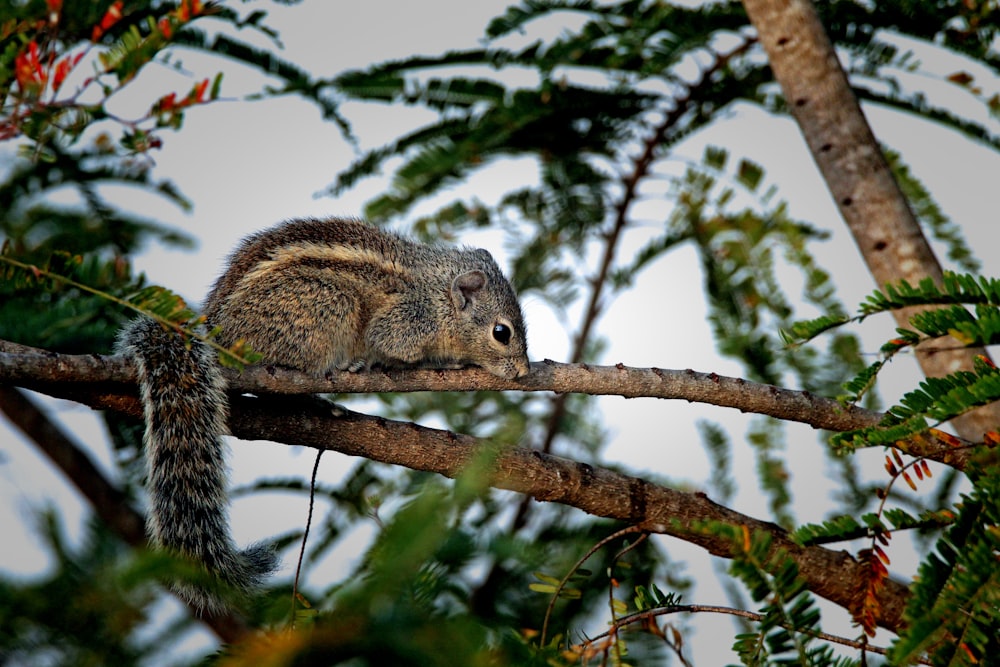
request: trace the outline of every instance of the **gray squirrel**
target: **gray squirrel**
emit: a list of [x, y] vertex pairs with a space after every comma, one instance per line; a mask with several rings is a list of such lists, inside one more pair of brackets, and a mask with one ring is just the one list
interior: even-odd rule
[[[295, 219], [247, 237], [237, 247], [205, 302], [206, 331], [218, 327], [217, 342], [227, 347], [243, 339], [267, 363], [323, 375], [335, 369], [356, 372], [375, 366], [452, 368], [471, 363], [507, 380], [529, 373], [524, 318], [514, 290], [487, 250], [421, 244], [354, 219]], [[235, 545], [228, 526], [227, 472], [221, 435], [227, 433], [228, 405], [226, 383], [214, 351], [203, 343], [187, 341], [148, 318], [140, 318], [122, 330], [116, 350], [136, 363], [146, 425], [145, 438], [149, 508], [148, 531], [153, 544], [201, 563], [223, 586], [172, 585], [179, 596], [201, 611], [215, 613], [234, 609], [251, 595], [277, 566], [277, 556], [269, 546], [258, 544], [241, 551]], [[216, 588], [229, 589], [235, 597], [223, 596]]]

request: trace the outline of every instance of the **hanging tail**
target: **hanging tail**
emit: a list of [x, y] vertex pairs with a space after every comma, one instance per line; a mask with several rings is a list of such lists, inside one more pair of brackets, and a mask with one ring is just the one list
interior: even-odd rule
[[252, 595], [276, 567], [277, 556], [269, 546], [257, 544], [241, 551], [236, 548], [229, 530], [225, 445], [220, 435], [227, 432], [228, 404], [225, 381], [214, 350], [197, 341], [186, 342], [154, 321], [144, 318], [132, 322], [120, 335], [117, 350], [136, 361], [146, 425], [144, 440], [147, 466], [147, 485], [150, 502], [147, 529], [153, 544], [202, 564], [220, 584], [203, 587], [189, 583], [176, 583], [171, 586], [177, 595], [203, 612], [216, 613], [229, 610]]

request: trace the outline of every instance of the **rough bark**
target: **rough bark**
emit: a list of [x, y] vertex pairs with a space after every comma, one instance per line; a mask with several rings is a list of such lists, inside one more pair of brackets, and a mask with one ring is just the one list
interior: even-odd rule
[[[915, 284], [928, 277], [940, 284], [943, 271], [896, 180], [869, 126], [813, 5], [807, 0], [744, 0], [743, 4], [766, 52], [777, 82], [840, 211], [879, 289], [900, 279]], [[987, 354], [983, 348], [956, 348], [947, 341], [935, 341], [917, 348], [917, 358], [925, 375], [936, 378], [961, 370], [971, 370], [974, 356]], [[985, 431], [996, 429], [1000, 419], [1000, 407], [994, 404], [963, 415], [952, 422], [959, 434], [968, 440], [981, 441]], [[898, 325], [907, 328], [912, 309], [894, 312]]]
[[[550, 391], [562, 394], [614, 395], [629, 398], [643, 397], [703, 403], [810, 425], [814, 428], [840, 432], [877, 425], [884, 414], [841, 403], [806, 391], [798, 391], [716, 374], [685, 370], [559, 363], [546, 360], [532, 363], [530, 375], [516, 380], [505, 380], [475, 368], [446, 371], [413, 369], [366, 373], [336, 373], [324, 379], [288, 369], [265, 366], [247, 368], [241, 373], [227, 371], [231, 392], [283, 394], [366, 393], [420, 391]], [[20, 348], [18, 353], [0, 352], [0, 380], [72, 399], [82, 392], [81, 401], [101, 390], [100, 384], [134, 384], [135, 370], [124, 358], [45, 353], [33, 348]], [[928, 434], [897, 445], [903, 452], [915, 456], [923, 456], [963, 471], [976, 451], [971, 447], [952, 448]]]
[[[763, 532], [772, 538], [771, 553], [783, 552], [794, 560], [809, 590], [850, 610], [857, 604], [857, 582], [864, 580], [864, 566], [844, 551], [796, 544], [780, 526], [753, 518], [717, 504], [703, 494], [680, 491], [622, 473], [525, 448], [498, 448], [486, 441], [441, 430], [354, 413], [310, 397], [267, 396], [251, 397], [231, 393], [230, 433], [243, 440], [261, 440], [326, 449], [454, 478], [466, 471], [471, 464], [490, 463], [485, 469], [490, 486], [522, 493], [540, 501], [561, 503], [595, 515], [618, 520], [697, 544], [718, 557], [732, 558], [737, 545], [706, 526], [713, 523], [736, 527], [748, 534]], [[75, 383], [60, 381], [34, 387], [54, 396], [73, 399], [98, 409], [112, 409], [140, 418], [142, 413], [135, 389], [129, 382]], [[880, 625], [898, 632], [909, 593], [905, 584], [890, 580], [877, 596], [882, 610]], [[681, 446], [660, 435], [656, 446]], [[717, 387], [719, 376], [706, 376], [703, 383]], [[434, 375], [475, 372], [406, 371]], [[54, 354], [48, 358], [56, 366], [66, 362]], [[609, 367], [600, 370], [615, 373], [625, 370]], [[582, 372], [592, 374], [595, 368], [586, 368]]]

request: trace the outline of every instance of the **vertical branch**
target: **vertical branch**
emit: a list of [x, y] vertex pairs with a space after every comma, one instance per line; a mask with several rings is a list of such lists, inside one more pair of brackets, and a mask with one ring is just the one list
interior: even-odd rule
[[[928, 277], [941, 284], [942, 271], [864, 116], [831, 43], [810, 0], [742, 0], [767, 54], [773, 71], [817, 165], [878, 287], [902, 279], [914, 284]], [[919, 347], [916, 356], [925, 375], [934, 377], [972, 368], [973, 357], [987, 354], [983, 348], [948, 349], [943, 342]], [[1000, 420], [1000, 407], [985, 407], [952, 421], [961, 436], [976, 442]], [[912, 308], [893, 313], [899, 326], [908, 327]]]

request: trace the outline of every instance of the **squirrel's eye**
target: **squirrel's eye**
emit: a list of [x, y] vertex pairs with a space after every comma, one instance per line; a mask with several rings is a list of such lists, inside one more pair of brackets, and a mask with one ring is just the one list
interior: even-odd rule
[[493, 338], [504, 345], [508, 345], [511, 337], [511, 329], [507, 325], [501, 324], [496, 324], [492, 331]]

